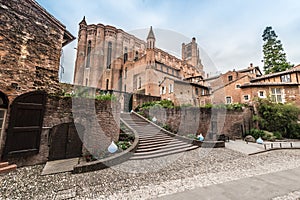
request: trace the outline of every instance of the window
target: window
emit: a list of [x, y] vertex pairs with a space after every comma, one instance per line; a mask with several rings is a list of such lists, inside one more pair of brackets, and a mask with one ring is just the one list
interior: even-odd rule
[[87, 54], [86, 64], [86, 68], [89, 68], [90, 66], [90, 61], [91, 47], [91, 42], [89, 39], [88, 43]]
[[240, 83], [239, 85], [238, 83], [236, 86], [237, 89], [241, 87]]
[[281, 82], [291, 82], [291, 78], [290, 74], [285, 74], [287, 75], [282, 75], [281, 78]]
[[124, 49], [124, 62], [125, 64], [128, 58], [128, 50], [126, 46]]
[[110, 69], [111, 68], [111, 64], [112, 50], [112, 42], [108, 42], [107, 57], [107, 69]]
[[283, 89], [277, 88], [272, 88], [271, 91], [271, 100], [274, 102], [279, 103], [283, 103], [282, 90]]
[[230, 97], [226, 97], [226, 104], [231, 104], [232, 102], [232, 98]]
[[169, 93], [173, 93], [173, 84], [169, 84]]
[[139, 81], [138, 86], [139, 84], [139, 90], [142, 86], [142, 82], [141, 77], [139, 77]]
[[126, 80], [127, 76], [127, 66], [125, 69], [124, 77]]
[[249, 101], [250, 97], [249, 99], [249, 95], [244, 95], [244, 99], [245, 101]]
[[232, 81], [233, 79], [232, 75], [229, 75], [228, 77], [228, 81]]
[[107, 79], [106, 82], [106, 90], [110, 89], [109, 88], [109, 79]]
[[204, 96], [205, 94], [205, 89], [202, 88], [202, 92], [201, 95]]
[[195, 93], [198, 97], [199, 93], [198, 88], [195, 88]]
[[160, 89], [160, 94], [166, 94], [166, 89], [163, 85]]
[[85, 85], [88, 86], [88, 78], [86, 78]]
[[264, 91], [260, 91], [259, 90], [258, 95], [260, 98], [265, 98], [265, 94]]
[[139, 56], [139, 55], [138, 51], [135, 52], [135, 56], [134, 60], [137, 61]]
[[124, 86], [124, 92], [126, 92], [126, 83]]

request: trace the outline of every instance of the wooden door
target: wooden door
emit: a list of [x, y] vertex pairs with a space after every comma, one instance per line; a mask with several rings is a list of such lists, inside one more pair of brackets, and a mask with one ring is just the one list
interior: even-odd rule
[[54, 160], [70, 158], [79, 157], [82, 155], [82, 141], [80, 136], [78, 135], [80, 134], [83, 136], [84, 131], [81, 125], [78, 124], [74, 125], [74, 123], [64, 123], [53, 127], [50, 132], [50, 139], [49, 160]]
[[21, 95], [14, 100], [11, 106], [7, 136], [5, 146], [4, 157], [11, 157], [29, 155], [36, 154], [39, 152], [40, 140], [42, 130], [43, 120], [45, 110], [46, 98], [46, 92], [42, 91], [34, 91], [36, 92], [31, 92]]

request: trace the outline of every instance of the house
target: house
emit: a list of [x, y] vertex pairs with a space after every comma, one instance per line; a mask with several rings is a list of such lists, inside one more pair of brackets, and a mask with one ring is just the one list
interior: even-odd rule
[[48, 155], [43, 151], [48, 145], [47, 137], [50, 130], [44, 127], [54, 123], [58, 116], [46, 119], [47, 111], [48, 113], [50, 104], [48, 96], [61, 93], [59, 81], [59, 70], [62, 47], [72, 42], [75, 38], [71, 33], [67, 31], [66, 27], [37, 3], [33, 0], [6, 1], [1, 0], [0, 10], [1, 14], [0, 41], [0, 55], [1, 59], [0, 80], [0, 160], [15, 159], [18, 164], [22, 163], [26, 158], [30, 160], [27, 164], [41, 163], [41, 160], [46, 160]]
[[265, 98], [270, 97], [272, 101], [279, 103], [293, 102], [297, 105], [300, 105], [300, 92], [299, 88], [300, 74], [300, 65], [297, 66], [285, 71], [265, 75], [251, 79], [250, 82], [243, 83], [240, 87], [242, 92], [241, 94], [242, 98], [246, 97], [248, 102], [252, 102], [256, 98]]
[[165, 77], [161, 83], [159, 84], [160, 90], [160, 95], [162, 99], [164, 99], [171, 100], [174, 104], [178, 106], [182, 105], [203, 106], [206, 104], [210, 103], [209, 90], [209, 88], [203, 85], [203, 80], [202, 76], [198, 76], [196, 77], [190, 78], [183, 80]]
[[220, 75], [204, 79], [204, 82], [207, 84], [211, 91], [211, 102], [214, 104], [221, 104], [242, 103], [246, 103], [250, 100], [251, 96], [243, 96], [241, 86], [245, 84], [246, 83], [250, 83], [251, 80], [257, 77], [263, 76], [262, 75], [262, 74], [258, 67], [254, 67], [251, 63], [250, 65], [247, 69], [229, 71], [224, 74], [220, 74]]

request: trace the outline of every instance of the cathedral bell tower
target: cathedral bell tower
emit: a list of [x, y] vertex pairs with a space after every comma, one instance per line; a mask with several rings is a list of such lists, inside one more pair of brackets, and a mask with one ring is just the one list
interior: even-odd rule
[[154, 53], [155, 47], [155, 41], [156, 41], [152, 27], [151, 25], [150, 30], [148, 34], [147, 41], [146, 59], [148, 67], [149, 66], [154, 65], [155, 61], [155, 51]]

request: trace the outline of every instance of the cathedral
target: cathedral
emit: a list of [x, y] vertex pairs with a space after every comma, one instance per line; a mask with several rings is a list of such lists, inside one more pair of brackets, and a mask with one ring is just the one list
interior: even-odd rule
[[78, 40], [74, 79], [74, 84], [97, 88], [104, 90], [111, 90], [123, 92], [143, 94], [153, 96], [161, 96], [161, 89], [159, 85], [165, 78], [169, 78], [173, 80], [184, 80], [190, 77], [203, 76], [204, 73], [199, 54], [199, 49], [195, 38], [188, 44], [182, 44], [182, 59], [178, 58], [156, 47], [156, 38], [151, 26], [146, 41], [138, 38], [124, 31], [113, 26], [100, 24], [93, 24], [87, 25], [85, 17], [79, 24]]

